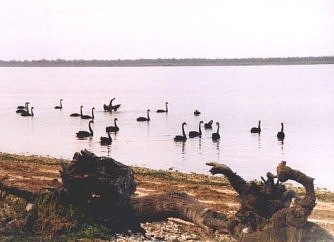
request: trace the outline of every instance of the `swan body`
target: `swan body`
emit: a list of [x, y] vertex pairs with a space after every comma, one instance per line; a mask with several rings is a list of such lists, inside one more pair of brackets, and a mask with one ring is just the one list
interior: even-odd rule
[[110, 145], [112, 143], [112, 139], [110, 135], [110, 131], [108, 132], [106, 133], [108, 133], [108, 137], [100, 137], [100, 144], [103, 145]]
[[195, 116], [198, 116], [202, 113], [197, 110], [195, 110], [194, 113]]
[[204, 124], [204, 128], [207, 129], [212, 129], [213, 120], [208, 121], [210, 122]]
[[155, 112], [160, 113], [168, 113], [168, 102], [166, 102], [165, 105], [165, 110], [161, 109], [159, 109]]
[[84, 119], [94, 119], [94, 112], [95, 108], [93, 106], [91, 113], [92, 111], [92, 113], [91, 117], [90, 115], [82, 115], [81, 118]]
[[118, 120], [116, 117], [114, 120], [114, 126], [110, 126], [106, 127], [106, 132], [118, 132], [119, 131], [119, 127], [117, 125], [116, 121], [118, 121]]
[[258, 127], [255, 127], [251, 128], [250, 132], [253, 133], [261, 133], [261, 129], [260, 124], [261, 124], [261, 120], [259, 120], [258, 125]]
[[87, 131], [80, 131], [76, 133], [76, 136], [79, 138], [83, 138], [92, 137], [94, 133], [93, 132], [92, 128], [91, 127], [92, 122], [93, 124], [93, 120], [92, 120], [90, 121], [89, 122], [89, 132]]
[[76, 117], [83, 116], [82, 111], [83, 106], [81, 104], [80, 109], [80, 114], [78, 113], [73, 113], [69, 116], [72, 117]]
[[201, 137], [202, 133], [201, 128], [201, 124], [205, 123], [202, 121], [200, 121], [199, 124], [199, 131], [190, 131], [189, 134], [189, 138], [200, 137]]
[[62, 109], [62, 103], [63, 99], [60, 99], [60, 105], [58, 106], [53, 107], [56, 109]]
[[138, 116], [137, 121], [141, 122], [144, 121], [150, 121], [150, 119], [149, 115], [150, 109], [148, 109], [147, 112], [147, 117], [139, 117]]
[[30, 113], [28, 112], [21, 113], [21, 116], [25, 117], [30, 116], [34, 116], [34, 115], [33, 111], [34, 107], [31, 107], [31, 112]]
[[218, 121], [217, 123], [216, 121], [217, 129], [216, 133], [212, 133], [212, 140], [216, 141], [220, 139], [219, 128], [220, 125]]
[[284, 140], [285, 136], [284, 129], [284, 125], [285, 124], [281, 123], [281, 131], [278, 132], [277, 135], [278, 140]]
[[182, 125], [182, 136], [178, 135], [174, 137], [174, 141], [177, 142], [185, 142], [187, 139], [186, 134], [184, 130], [184, 126], [187, 125], [186, 122], [183, 122]]

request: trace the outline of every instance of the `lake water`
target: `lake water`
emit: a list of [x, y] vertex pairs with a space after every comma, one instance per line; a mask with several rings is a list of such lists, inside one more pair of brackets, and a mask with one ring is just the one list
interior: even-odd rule
[[[55, 68], [0, 68], [0, 124], [1, 128], [0, 151], [5, 152], [42, 155], [71, 159], [74, 153], [82, 149], [87, 149], [99, 155], [110, 156], [126, 164], [166, 169], [172, 168], [182, 171], [209, 174], [205, 162], [214, 161], [225, 163], [247, 179], [259, 178], [269, 171], [275, 172], [277, 164], [282, 160], [286, 160], [288, 165], [298, 169], [315, 178], [316, 186], [334, 190], [333, 180], [334, 160], [334, 65], [317, 65], [313, 66], [249, 66], [227, 67], [187, 67]], [[213, 131], [204, 130], [202, 138], [188, 139], [185, 144], [175, 143], [173, 139], [175, 135], [180, 135], [182, 122], [187, 121], [186, 132], [197, 130], [199, 121], [209, 122], [210, 118], [221, 123], [221, 140], [217, 144], [210, 138]], [[88, 120], [68, 117], [72, 112], [79, 112], [80, 105], [84, 105], [83, 112], [89, 114], [92, 107], [96, 107], [93, 139], [78, 140], [75, 135], [78, 130], [88, 130]], [[109, 147], [99, 145], [100, 136], [106, 136], [105, 127], [112, 124], [116, 116], [119, 121], [120, 132], [113, 136], [113, 143]], [[23, 105], [25, 101], [29, 101], [35, 112], [35, 117], [22, 117], [16, 114], [16, 106]], [[113, 104], [122, 103], [119, 111], [111, 114], [103, 111], [103, 103], [108, 103], [112, 97], [117, 97]], [[277, 141], [276, 135], [279, 130], [281, 121], [285, 123], [286, 137], [283, 144]], [[148, 107], [152, 110], [150, 123], [138, 123], [135, 118], [146, 115]], [[258, 119], [262, 119], [262, 132], [260, 136], [249, 132], [251, 127], [257, 126]], [[156, 114], [155, 109], [164, 108], [165, 101], [169, 101], [169, 114]], [[63, 98], [63, 110], [55, 110], [54, 106], [59, 104], [59, 98]], [[195, 109], [200, 110], [202, 114], [196, 118], [193, 114]]]

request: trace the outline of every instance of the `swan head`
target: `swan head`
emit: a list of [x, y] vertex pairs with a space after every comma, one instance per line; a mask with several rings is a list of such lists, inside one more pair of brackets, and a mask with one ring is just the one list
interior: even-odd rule
[[118, 118], [114, 118], [114, 121], [118, 121]]
[[150, 112], [152, 110], [148, 109], [147, 112]]
[[94, 123], [94, 120], [90, 120], [89, 123], [89, 124]]
[[83, 105], [81, 105], [80, 108], [83, 108]]
[[187, 125], [187, 124], [188, 123], [184, 122], [183, 121], [182, 126]]
[[216, 122], [217, 127], [219, 124], [219, 122]]
[[95, 110], [95, 107], [93, 107], [92, 110]]
[[168, 102], [165, 102], [165, 104], [168, 104]]
[[200, 121], [199, 125], [200, 124], [203, 124], [204, 122], [205, 121]]

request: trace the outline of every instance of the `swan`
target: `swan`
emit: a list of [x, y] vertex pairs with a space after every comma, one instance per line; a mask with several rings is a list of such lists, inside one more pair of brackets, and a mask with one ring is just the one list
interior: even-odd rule
[[115, 98], [114, 98], [112, 99], [111, 100], [109, 106], [109, 110], [112, 111], [116, 111], [120, 108], [121, 104], [113, 105], [112, 104], [113, 100], [115, 100]]
[[17, 106], [17, 109], [26, 109], [26, 105], [30, 103], [29, 102], [25, 102], [25, 105], [23, 106], [19, 105], [21, 106]]
[[207, 129], [212, 129], [213, 120], [208, 121], [210, 122], [204, 124], [204, 128]]
[[62, 109], [62, 103], [63, 99], [60, 99], [60, 105], [58, 106], [53, 107], [56, 109]]
[[109, 105], [104, 104], [103, 107], [105, 112], [106, 111], [110, 111], [111, 113], [112, 109], [111, 110], [113, 100], [115, 100], [115, 98], [112, 98], [109, 103]]
[[84, 119], [94, 119], [94, 113], [95, 107], [93, 107], [91, 113], [92, 111], [92, 116], [88, 115], [82, 115], [81, 118]]
[[[16, 110], [16, 113], [22, 113], [20, 114], [25, 113], [29, 113], [29, 109], [28, 108], [29, 102], [26, 102], [25, 105], [24, 109], [20, 109]], [[23, 106], [18, 106], [18, 108], [21, 107]]]
[[112, 139], [110, 135], [110, 131], [108, 132], [106, 133], [108, 133], [108, 137], [100, 137], [100, 144], [103, 145], [110, 145], [112, 143]]
[[198, 132], [196, 131], [190, 131], [189, 134], [189, 138], [200, 137], [201, 137], [202, 134], [201, 129], [201, 124], [205, 123], [202, 121], [200, 121], [199, 124], [199, 131]]
[[34, 116], [34, 115], [33, 111], [34, 107], [31, 107], [31, 113], [27, 112], [21, 113], [21, 116], [25, 117], [30, 116]]
[[137, 121], [150, 121], [150, 119], [149, 115], [150, 109], [148, 109], [147, 112], [147, 117], [139, 117], [138, 116]]
[[174, 137], [174, 141], [177, 142], [185, 142], [187, 139], [186, 134], [184, 130], [184, 126], [188, 124], [185, 122], [183, 122], [182, 125], [182, 136], [178, 135]]
[[277, 135], [278, 140], [284, 140], [285, 136], [284, 129], [284, 125], [285, 124], [281, 123], [281, 131], [278, 132]]
[[159, 109], [155, 112], [160, 113], [168, 113], [168, 102], [165, 102], [165, 110], [161, 109]]
[[69, 116], [72, 117], [76, 117], [83, 116], [82, 111], [83, 106], [81, 104], [80, 109], [80, 114], [78, 113], [73, 113]]
[[119, 127], [117, 125], [116, 121], [118, 121], [118, 119], [116, 118], [114, 118], [114, 126], [110, 126], [106, 127], [106, 132], [118, 132], [119, 131]]
[[92, 120], [90, 120], [89, 123], [89, 132], [87, 131], [80, 131], [76, 133], [76, 136], [79, 138], [83, 138], [92, 137], [93, 135], [93, 131], [91, 127], [91, 124], [95, 122]]
[[252, 133], [260, 133], [261, 131], [261, 126], [260, 128], [261, 120], [259, 120], [258, 123], [258, 127], [252, 127], [250, 131]]
[[219, 129], [220, 125], [218, 121], [217, 123], [216, 121], [217, 129], [216, 133], [212, 133], [212, 140], [216, 141], [216, 140], [220, 139]]
[[200, 112], [196, 109], [194, 112], [195, 117], [196, 116], [198, 116], [202, 113]]

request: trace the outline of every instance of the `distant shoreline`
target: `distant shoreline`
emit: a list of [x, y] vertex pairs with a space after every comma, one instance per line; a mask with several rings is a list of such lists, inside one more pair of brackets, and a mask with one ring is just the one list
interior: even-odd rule
[[307, 65], [330, 64], [334, 64], [334, 56], [325, 56], [321, 57], [302, 57], [270, 58], [262, 58], [218, 59], [191, 58], [183, 59], [155, 59], [115, 60], [66, 60], [62, 59], [52, 60], [42, 60], [20, 61], [15, 60], [7, 61], [0, 61], [0, 67], [143, 67], [166, 66], [243, 66], [266, 65]]

